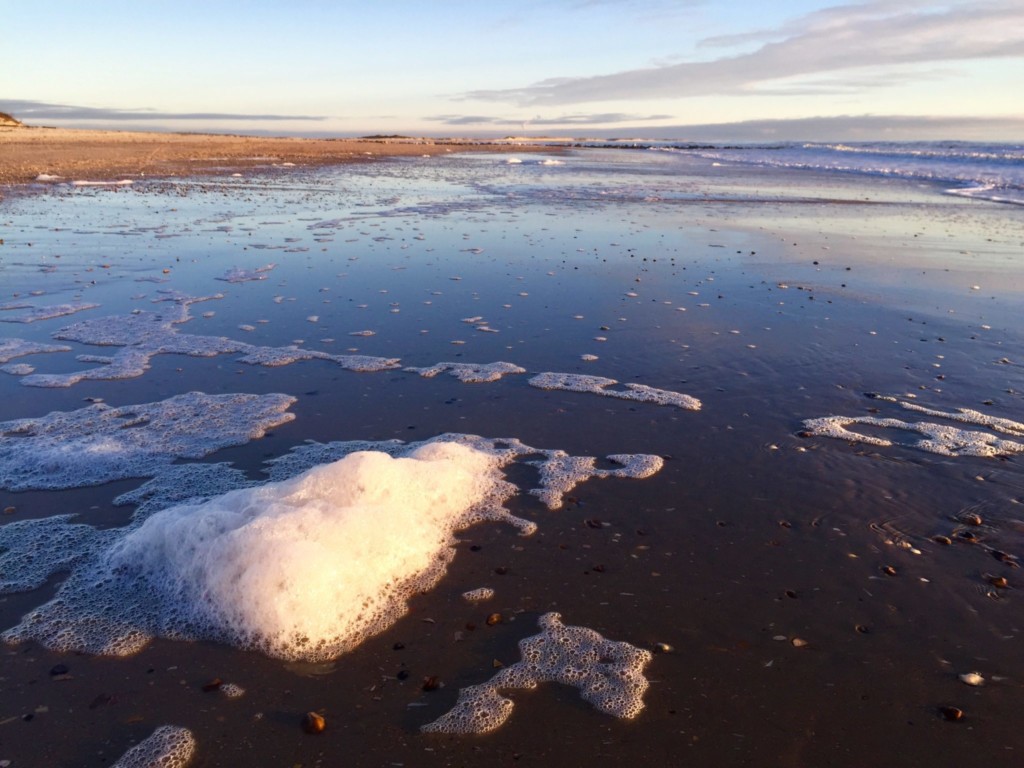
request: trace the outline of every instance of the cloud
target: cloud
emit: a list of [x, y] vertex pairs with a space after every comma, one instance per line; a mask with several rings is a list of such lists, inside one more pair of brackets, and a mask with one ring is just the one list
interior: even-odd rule
[[705, 44], [717, 47], [756, 44], [755, 50], [709, 60], [684, 62], [589, 77], [553, 78], [520, 88], [470, 91], [462, 98], [516, 103], [525, 106], [714, 95], [760, 94], [764, 83], [861, 68], [943, 63], [955, 61], [1024, 56], [1024, 5], [1018, 0], [985, 0], [981, 2], [891, 2], [887, 0], [875, 0], [866, 3], [837, 6], [808, 14], [780, 28], [705, 40]]
[[639, 123], [672, 119], [672, 115], [661, 114], [644, 116], [624, 113], [594, 113], [590, 114], [572, 114], [546, 118], [538, 117], [521, 119], [475, 115], [435, 115], [424, 119], [452, 126], [484, 125], [497, 126], [521, 126], [525, 124], [532, 126], [589, 126], [628, 123]]
[[89, 120], [104, 121], [158, 121], [181, 120], [210, 121], [317, 121], [326, 120], [324, 116], [187, 112], [165, 112], [146, 108], [134, 109], [102, 108], [60, 104], [28, 100], [0, 99], [0, 108], [25, 122], [42, 120], [81, 121]]

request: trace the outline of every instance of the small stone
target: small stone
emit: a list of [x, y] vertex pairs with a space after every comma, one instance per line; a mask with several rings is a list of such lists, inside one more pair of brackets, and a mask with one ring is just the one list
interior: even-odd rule
[[804, 647], [808, 645], [808, 641], [805, 640], [798, 637], [793, 637], [791, 643], [794, 647], [799, 648]]
[[3, 513], [6, 515], [10, 515], [15, 513], [16, 511], [16, 507], [12, 506], [8, 506], [4, 508]]
[[887, 565], [882, 570], [885, 575], [892, 576], [896, 576], [897, 572], [895, 568]]
[[438, 676], [428, 676], [423, 679], [422, 690], [428, 692], [436, 690], [444, 686], [443, 684]]
[[49, 674], [52, 676], [58, 676], [67, 675], [70, 669], [64, 664], [58, 664], [51, 668]]
[[1005, 577], [997, 576], [993, 576], [988, 579], [990, 584], [995, 587], [999, 589], [1005, 589], [1009, 587], [1008, 581]]
[[961, 674], [958, 676], [961, 682], [971, 686], [980, 686], [984, 684], [984, 678], [979, 672], [970, 672]]
[[502, 623], [503, 618], [500, 613], [492, 613], [487, 616], [486, 621], [487, 626], [494, 626], [498, 624]]
[[939, 711], [946, 720], [953, 722], [963, 720], [964, 714], [962, 710], [956, 707], [950, 706], [939, 707]]
[[960, 521], [966, 524], [974, 526], [978, 526], [982, 525], [982, 519], [977, 513], [966, 513], [958, 517]]
[[222, 685], [223, 685], [223, 681], [218, 677], [216, 677], [201, 686], [201, 690], [204, 692], [213, 692], [219, 690]]
[[326, 726], [326, 722], [324, 717], [318, 713], [310, 711], [303, 716], [302, 723], [303, 730], [309, 734], [317, 734], [323, 732]]
[[663, 642], [659, 642], [654, 645], [655, 652], [663, 654], [668, 653], [674, 652], [674, 648], [669, 644]]
[[942, 535], [938, 535], [933, 537], [933, 541], [937, 543], [945, 546], [949, 546], [952, 542], [950, 538], [946, 536]]

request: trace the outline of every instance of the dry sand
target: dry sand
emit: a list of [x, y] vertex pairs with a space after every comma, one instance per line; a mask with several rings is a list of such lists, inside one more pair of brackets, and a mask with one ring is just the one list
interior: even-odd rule
[[469, 139], [318, 139], [182, 133], [158, 133], [30, 127], [0, 128], [0, 186], [30, 182], [43, 174], [73, 180], [107, 180], [145, 176], [174, 176], [230, 173], [272, 164], [292, 163], [298, 166], [324, 165], [364, 161], [372, 157], [436, 155], [454, 151], [521, 152], [540, 148], [497, 142], [476, 141]]

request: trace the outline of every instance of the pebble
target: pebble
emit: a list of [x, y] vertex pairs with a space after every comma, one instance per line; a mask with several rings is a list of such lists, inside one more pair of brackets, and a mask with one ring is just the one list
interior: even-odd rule
[[670, 653], [674, 651], [674, 647], [669, 644], [661, 642], [655, 644], [654, 648], [657, 653]]
[[1000, 589], [1005, 589], [1009, 587], [1008, 580], [1004, 577], [998, 576], [994, 576], [989, 578], [989, 583], [993, 586]]
[[16, 507], [12, 506], [8, 506], [4, 508], [3, 513], [6, 515], [10, 515], [15, 513], [16, 511]]
[[315, 712], [310, 711], [303, 716], [302, 723], [303, 730], [309, 734], [317, 734], [323, 732], [326, 726], [325, 718], [321, 715]]
[[979, 672], [970, 672], [961, 674], [958, 676], [961, 682], [971, 686], [980, 686], [984, 684], [984, 678]]
[[794, 647], [799, 648], [804, 647], [808, 645], [808, 641], [798, 637], [794, 637], [791, 641], [791, 643]]
[[503, 619], [501, 613], [493, 613], [488, 615], [486, 619], [486, 624], [489, 626], [494, 626], [501, 623]]
[[959, 721], [963, 719], [964, 715], [963, 711], [956, 707], [950, 706], [943, 706], [938, 708], [940, 712], [947, 721]]

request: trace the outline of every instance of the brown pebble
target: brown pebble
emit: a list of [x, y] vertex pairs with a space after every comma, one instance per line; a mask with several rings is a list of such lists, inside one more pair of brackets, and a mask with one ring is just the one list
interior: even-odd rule
[[423, 678], [422, 690], [427, 692], [436, 690], [442, 686], [439, 676], [428, 676]]
[[868, 626], [859, 624], [854, 627], [856, 631], [861, 634], [870, 634], [871, 630]]
[[933, 537], [933, 541], [939, 544], [946, 546], [950, 545], [952, 542], [950, 538], [946, 536], [942, 535], [938, 535]]
[[978, 526], [982, 525], [982, 518], [978, 514], [972, 513], [965, 513], [959, 517], [959, 520], [964, 523], [974, 526]]
[[938, 708], [943, 717], [948, 721], [959, 721], [963, 719], [964, 715], [963, 711], [957, 707], [949, 706], [943, 706]]
[[896, 576], [897, 572], [895, 568], [888, 565], [882, 568], [883, 573], [889, 576]]
[[486, 619], [486, 624], [489, 626], [493, 626], [502, 623], [503, 618], [500, 613], [493, 613], [488, 615]]
[[220, 678], [216, 677], [204, 684], [203, 684], [201, 688], [203, 692], [211, 692], [219, 690], [223, 682]]
[[1008, 588], [1008, 581], [1005, 577], [997, 576], [993, 576], [988, 579], [989, 583], [993, 586], [1000, 589], [1004, 589]]
[[326, 722], [324, 717], [318, 713], [310, 711], [303, 716], [302, 723], [303, 730], [309, 734], [317, 734], [323, 732], [326, 726]]

